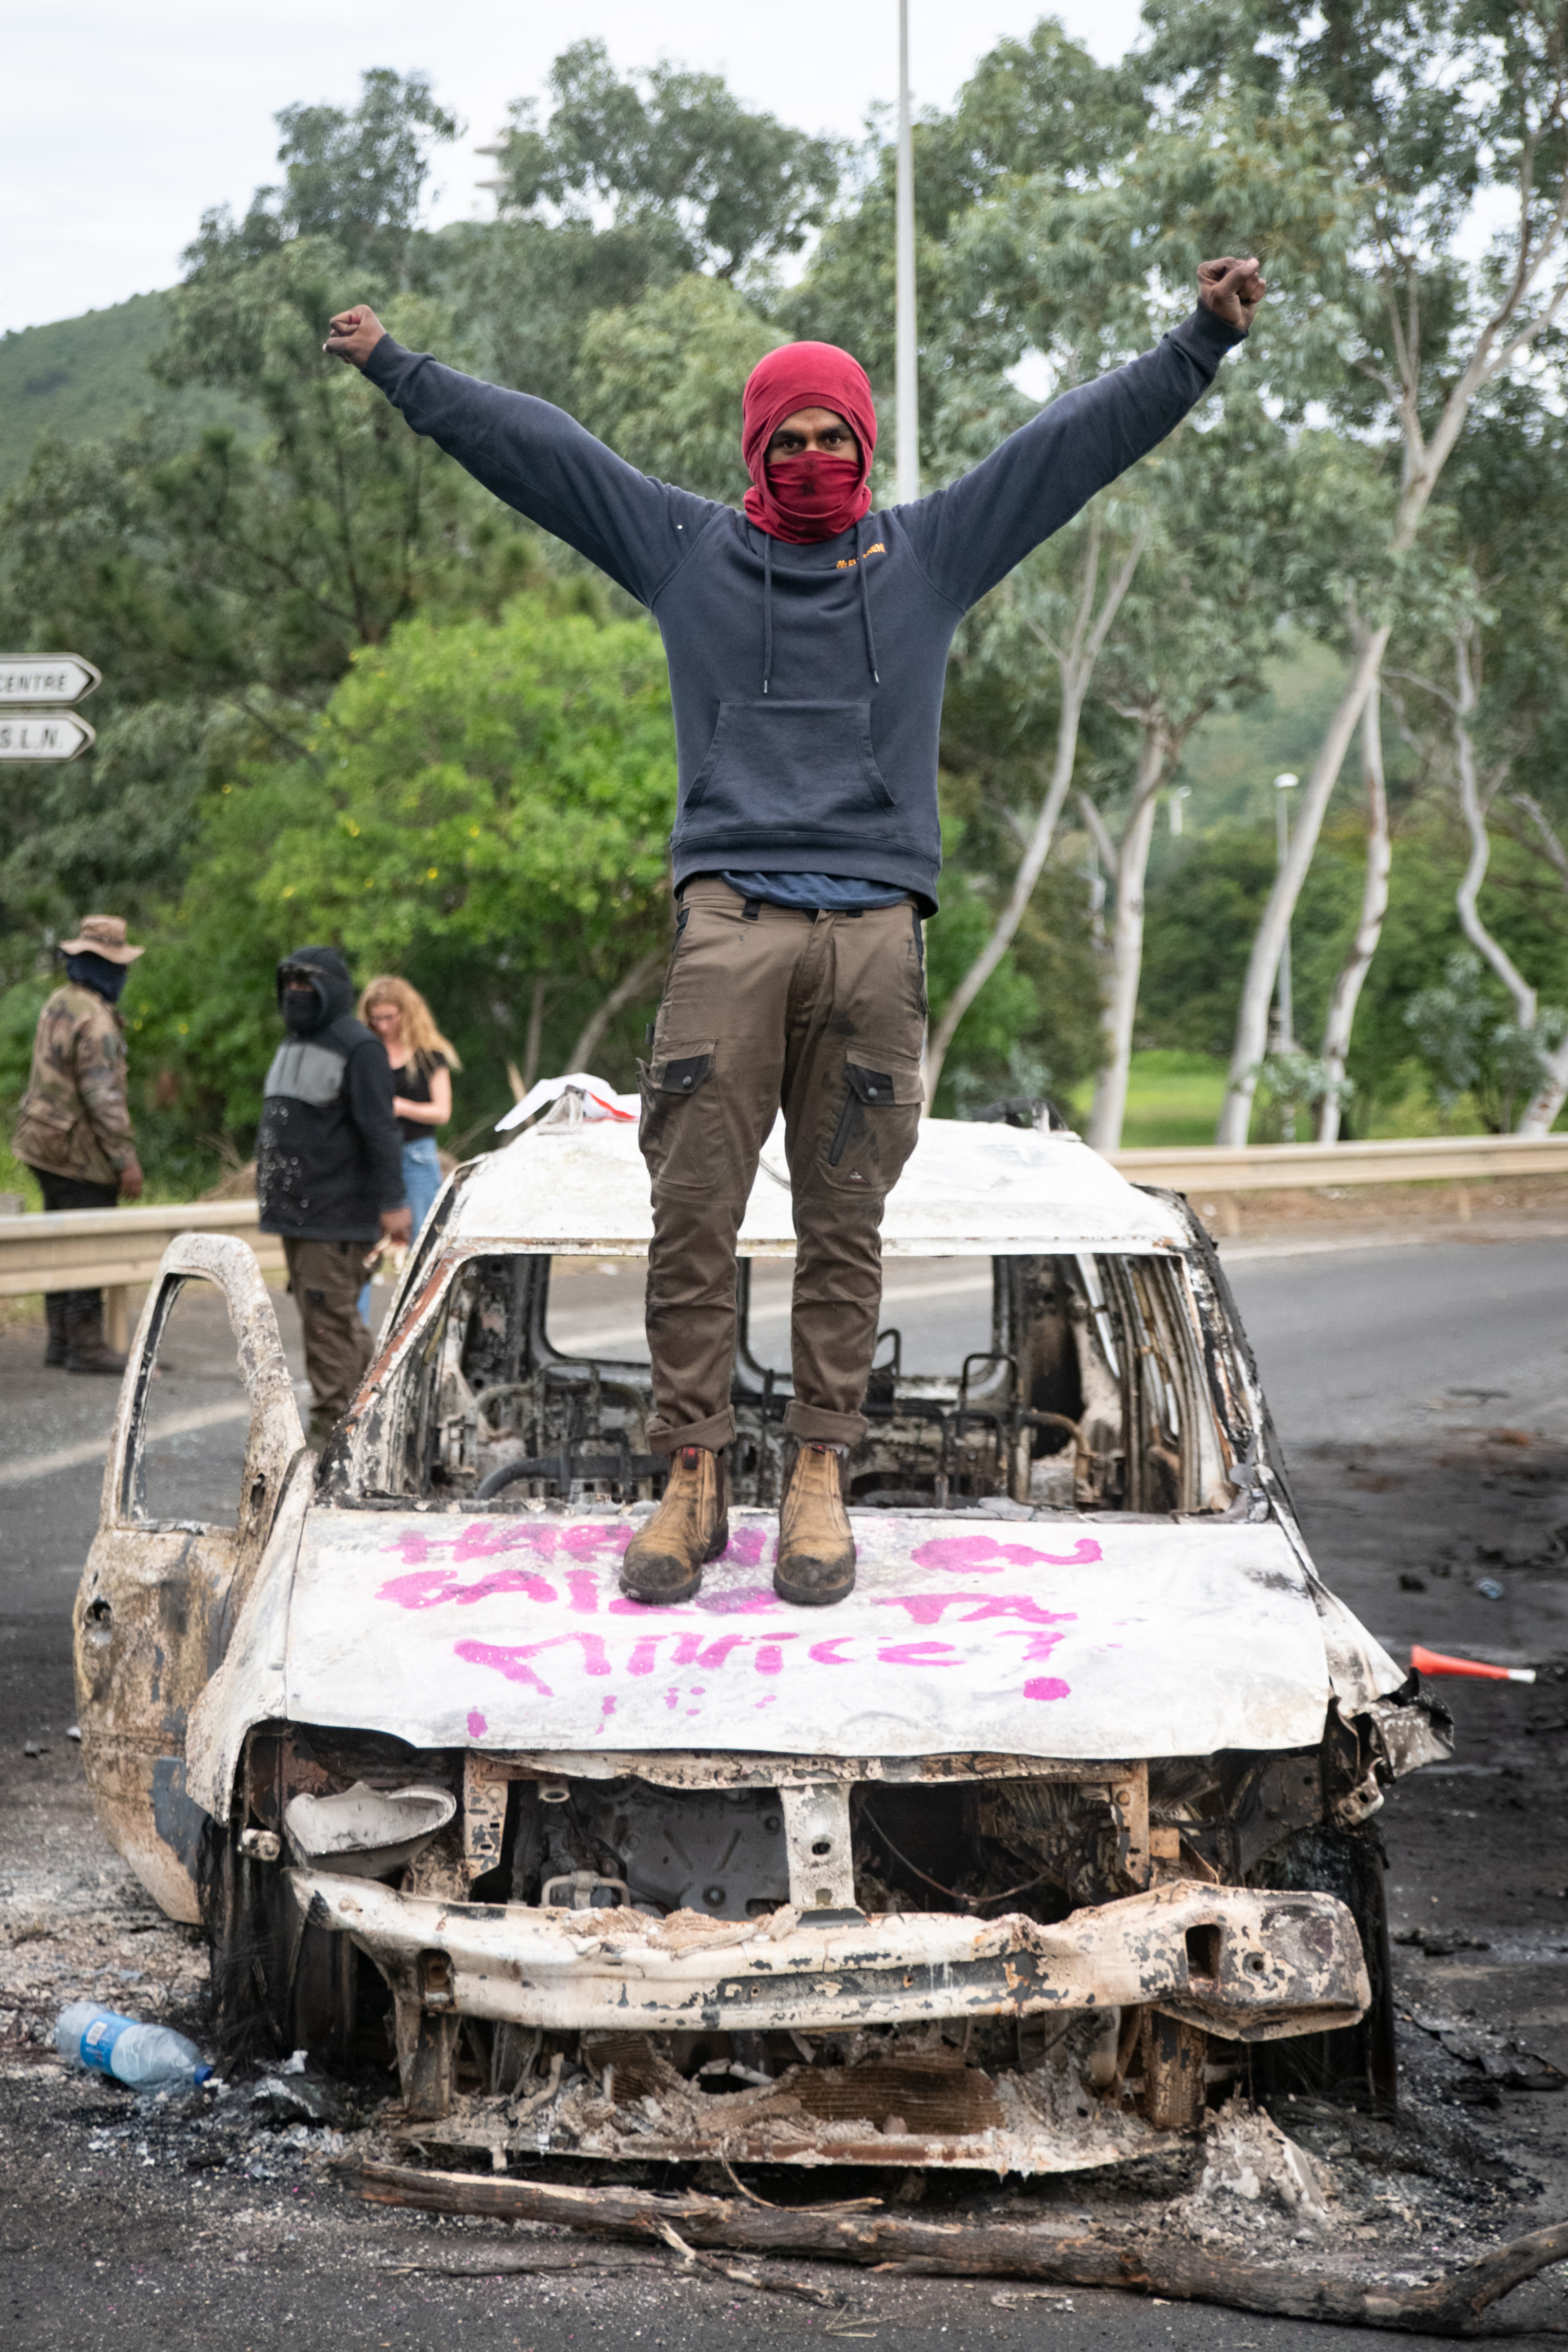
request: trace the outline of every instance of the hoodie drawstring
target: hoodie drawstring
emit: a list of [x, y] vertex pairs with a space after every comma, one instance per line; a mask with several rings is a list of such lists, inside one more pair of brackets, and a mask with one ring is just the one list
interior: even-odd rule
[[762, 693], [765, 698], [768, 695], [772, 656], [772, 535], [764, 532], [764, 645]]
[[[772, 535], [764, 531], [764, 627], [763, 664], [761, 693], [765, 698], [769, 696], [773, 646], [772, 579]], [[860, 528], [855, 526], [856, 555], [854, 561], [859, 576], [859, 593], [867, 662], [874, 684], [881, 686], [870, 606], [866, 561], [860, 550]]]
[[860, 531], [858, 524], [855, 530], [856, 560], [859, 575], [861, 606], [868, 664], [874, 684], [880, 685], [873, 631], [869, 603], [869, 588], [867, 577], [867, 563], [860, 549]]

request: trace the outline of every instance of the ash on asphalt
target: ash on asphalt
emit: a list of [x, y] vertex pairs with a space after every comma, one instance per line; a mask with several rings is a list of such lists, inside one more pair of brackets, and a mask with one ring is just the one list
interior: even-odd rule
[[[316, 2122], [235, 2081], [221, 2093], [149, 2100], [62, 2067], [51, 2049], [54, 2014], [80, 1994], [203, 2034], [206, 1958], [197, 1934], [165, 1922], [98, 1832], [72, 1741], [68, 1606], [97, 1517], [98, 1475], [91, 1468], [52, 1475], [7, 1496], [0, 1706], [0, 2169], [8, 2341], [43, 2352], [93, 2347], [434, 2347], [459, 2337], [477, 2352], [534, 2352], [592, 2341], [704, 2351], [851, 2334], [921, 2352], [1035, 2342], [1043, 2325], [1138, 2347], [1249, 2351], [1290, 2326], [1291, 2346], [1343, 2344], [1346, 2331], [1102, 2293], [1039, 2293], [1009, 2282], [932, 2280], [781, 2263], [783, 2276], [824, 2284], [841, 2299], [838, 2315], [680, 2271], [675, 2256], [598, 2245], [559, 2232], [426, 2216], [361, 2204], [334, 2168], [341, 2157], [391, 2150], [391, 2075], [335, 2085], [335, 2121]], [[1041, 2184], [933, 2180], [924, 2210], [1039, 2212], [1196, 2234], [1216, 2251], [1414, 2280], [1568, 2212], [1568, 2099], [1543, 2086], [1568, 2070], [1568, 1450], [1479, 1422], [1427, 1440], [1294, 1449], [1290, 1471], [1324, 1578], [1396, 1653], [1410, 1641], [1544, 1667], [1536, 1686], [1445, 1682], [1459, 1730], [1454, 1761], [1395, 1790], [1380, 1817], [1387, 1846], [1404, 2090], [1400, 2116], [1387, 2122], [1305, 2100], [1278, 2104], [1275, 2119], [1321, 2166], [1327, 2218], [1203, 2184], [1197, 2150], [1139, 2178]], [[28, 1397], [26, 1452], [50, 1432], [31, 1333], [0, 1332], [0, 1392]], [[1568, 2324], [1568, 2276], [1559, 2269], [1511, 2296], [1496, 2323], [1512, 2331]], [[62, 1389], [66, 1444], [113, 1408], [111, 1382]], [[892, 2177], [845, 2185], [898, 2206], [922, 2185]], [[832, 2193], [816, 2175], [791, 2185], [789, 2199]]]

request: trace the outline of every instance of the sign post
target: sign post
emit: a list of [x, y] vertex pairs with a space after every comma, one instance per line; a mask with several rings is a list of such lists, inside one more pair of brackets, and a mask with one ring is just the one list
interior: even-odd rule
[[96, 730], [68, 708], [90, 695], [101, 682], [101, 675], [94, 665], [74, 653], [0, 656], [0, 761], [68, 761], [92, 747]]

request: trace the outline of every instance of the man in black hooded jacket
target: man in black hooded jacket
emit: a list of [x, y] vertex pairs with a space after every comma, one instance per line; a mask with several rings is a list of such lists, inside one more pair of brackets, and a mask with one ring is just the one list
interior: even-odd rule
[[380, 1239], [406, 1245], [412, 1223], [402, 1187], [402, 1137], [393, 1109], [394, 1083], [384, 1046], [352, 1013], [352, 982], [342, 958], [329, 947], [308, 946], [286, 957], [277, 968], [277, 1004], [288, 1034], [267, 1070], [256, 1155], [261, 1231], [280, 1235], [301, 1320], [312, 1398], [311, 1443], [321, 1444], [347, 1409], [370, 1361], [372, 1339], [357, 1307], [369, 1247]]

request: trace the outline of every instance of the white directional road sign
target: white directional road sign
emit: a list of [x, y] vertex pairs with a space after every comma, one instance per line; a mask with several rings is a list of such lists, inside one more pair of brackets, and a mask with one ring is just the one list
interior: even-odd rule
[[58, 653], [23, 656], [0, 654], [0, 707], [75, 704], [89, 695], [101, 683], [101, 675], [95, 666], [76, 654]]
[[34, 711], [9, 716], [0, 715], [0, 761], [67, 761], [89, 749], [95, 740], [94, 729], [68, 711]]

